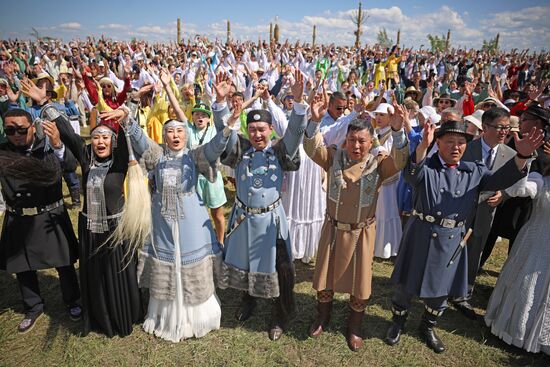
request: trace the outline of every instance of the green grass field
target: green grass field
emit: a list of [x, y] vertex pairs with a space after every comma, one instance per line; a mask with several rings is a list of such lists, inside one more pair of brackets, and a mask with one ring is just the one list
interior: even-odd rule
[[[315, 293], [311, 287], [313, 267], [296, 262], [297, 282], [296, 288], [297, 316], [290, 322], [282, 340], [271, 342], [267, 336], [267, 322], [270, 312], [268, 302], [260, 302], [253, 317], [242, 324], [234, 319], [234, 314], [240, 302], [240, 294], [232, 290], [218, 291], [222, 306], [221, 329], [210, 333], [201, 339], [191, 339], [175, 344], [157, 338], [143, 332], [140, 325], [135, 325], [133, 333], [125, 338], [114, 337], [110, 339], [95, 333], [81, 338], [81, 324], [70, 320], [62, 303], [56, 270], [40, 271], [39, 278], [42, 294], [46, 305], [45, 314], [30, 333], [19, 335], [16, 329], [24, 314], [15, 277], [0, 271], [0, 366], [276, 366], [542, 366], [550, 366], [550, 358], [542, 354], [531, 354], [507, 345], [492, 335], [480, 316], [478, 321], [470, 321], [450, 307], [443, 316], [438, 331], [447, 348], [445, 353], [438, 355], [429, 350], [419, 338], [417, 327], [424, 308], [420, 302], [415, 302], [409, 318], [407, 332], [398, 346], [390, 347], [383, 343], [383, 338], [391, 320], [390, 299], [393, 288], [389, 279], [394, 265], [389, 261], [374, 261], [373, 291], [363, 323], [364, 348], [356, 353], [349, 351], [344, 337], [347, 314], [347, 296], [337, 294], [330, 329], [317, 339], [308, 338], [307, 330], [315, 315]], [[482, 315], [506, 255], [507, 243], [499, 243], [496, 247], [483, 273], [479, 276], [473, 303], [478, 313]], [[77, 210], [70, 210], [71, 218], [76, 229]]]

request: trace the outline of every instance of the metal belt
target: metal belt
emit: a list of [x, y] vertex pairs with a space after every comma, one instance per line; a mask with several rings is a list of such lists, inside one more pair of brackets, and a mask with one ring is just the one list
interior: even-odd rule
[[[113, 219], [118, 218], [122, 216], [123, 212], [121, 212], [103, 217], [98, 218], [98, 220], [111, 219]], [[88, 214], [82, 211], [81, 213], [84, 217], [88, 218]]]
[[257, 208], [247, 207], [237, 196], [235, 199], [235, 203], [237, 206], [245, 211], [250, 214], [261, 214], [269, 212], [273, 210], [278, 207], [281, 203], [281, 198], [278, 199], [274, 202], [266, 207], [261, 208]]
[[47, 212], [48, 212], [61, 206], [65, 204], [62, 198], [54, 203], [43, 206], [38, 207], [26, 208], [18, 208], [7, 205], [6, 206], [7, 211], [15, 214], [21, 216], [33, 216]]
[[346, 223], [338, 221], [334, 219], [327, 214], [326, 216], [328, 221], [332, 223], [333, 226], [340, 230], [345, 231], [350, 231], [364, 228], [368, 228], [369, 226], [375, 222], [375, 218], [373, 217], [367, 219], [366, 221], [357, 223]]
[[451, 219], [445, 218], [439, 218], [431, 215], [427, 215], [416, 211], [417, 210], [413, 210], [412, 215], [417, 217], [421, 220], [439, 225], [445, 228], [451, 228], [460, 227], [464, 225], [464, 221], [459, 221]]

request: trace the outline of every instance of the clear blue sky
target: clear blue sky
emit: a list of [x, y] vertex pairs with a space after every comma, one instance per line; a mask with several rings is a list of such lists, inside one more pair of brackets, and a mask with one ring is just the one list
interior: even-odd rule
[[[142, 38], [154, 41], [169, 41], [175, 39], [175, 19], [181, 17], [186, 35], [198, 33], [225, 38], [225, 19], [231, 19], [233, 37], [243, 39], [267, 38], [270, 22], [279, 17], [282, 38], [310, 40], [312, 24], [317, 24], [319, 41], [349, 44], [353, 39], [353, 27], [349, 18], [349, 11], [357, 7], [358, 1], [318, 1], [276, 0], [266, 7], [267, 1], [178, 1], [174, 0], [124, 1], [105, 0], [85, 1], [35, 1], [12, 1], [3, 7], [0, 16], [0, 38], [30, 38], [31, 27], [37, 28], [41, 34], [66, 39], [102, 34], [118, 39]], [[427, 43], [426, 37], [427, 33], [442, 34], [451, 28], [453, 44], [479, 47], [483, 39], [488, 39], [501, 32], [502, 45], [511, 48], [550, 48], [550, 1], [473, 1], [469, 0], [436, 2], [424, 0], [392, 2], [384, 1], [363, 1], [363, 7], [370, 16], [363, 38], [364, 43], [374, 41], [379, 30], [385, 28], [393, 38], [398, 29], [402, 29], [402, 43], [418, 46]]]

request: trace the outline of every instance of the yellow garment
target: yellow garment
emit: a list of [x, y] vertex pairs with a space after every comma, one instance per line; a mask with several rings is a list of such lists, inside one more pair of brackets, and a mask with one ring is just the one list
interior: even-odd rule
[[387, 64], [387, 61], [385, 61], [377, 64], [375, 64], [375, 88], [379, 88], [381, 79], [382, 80], [386, 81], [386, 77], [385, 68]]
[[101, 88], [98, 88], [98, 102], [96, 106], [95, 107], [97, 108], [98, 112], [112, 111], [112, 108], [105, 102]]
[[398, 75], [398, 67], [400, 59], [394, 55], [392, 55], [388, 58], [387, 63], [387, 79], [393, 78], [396, 75]]
[[65, 85], [63, 84], [62, 83], [59, 87], [54, 89], [55, 93], [57, 94], [57, 98], [55, 99], [51, 99], [54, 101], [58, 101], [64, 98], [67, 91], [67, 89]]
[[164, 123], [169, 119], [168, 110], [169, 104], [165, 97], [164, 93], [155, 95], [155, 101], [153, 106], [150, 110], [147, 121], [147, 134], [151, 139], [159, 144], [163, 142], [162, 136], [163, 128]]

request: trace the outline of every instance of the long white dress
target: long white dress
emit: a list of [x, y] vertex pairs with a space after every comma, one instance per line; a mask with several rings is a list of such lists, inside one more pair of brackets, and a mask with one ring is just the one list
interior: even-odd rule
[[529, 180], [530, 187], [523, 191], [534, 198], [532, 216], [519, 232], [508, 258], [505, 263], [489, 301], [485, 317], [485, 323], [491, 328], [491, 332], [507, 343], [524, 349], [529, 352], [543, 352], [550, 355], [550, 204], [550, 176], [542, 177], [531, 177], [537, 174], [532, 174]]
[[[300, 143], [299, 150], [301, 165], [297, 171], [285, 172], [282, 190], [282, 203], [287, 217], [289, 228], [289, 236], [294, 259], [299, 259], [304, 263], [309, 263], [315, 258], [319, 242], [326, 209], [325, 194], [322, 187], [322, 172], [319, 166], [309, 158]], [[284, 112], [270, 100], [268, 107], [273, 116], [274, 128], [278, 135], [283, 137], [288, 125], [288, 119], [291, 111]]]
[[[397, 255], [402, 235], [402, 226], [397, 201], [397, 189], [400, 173], [397, 174], [387, 179], [382, 185], [379, 192], [375, 215], [376, 219], [376, 234], [374, 250], [374, 256], [386, 259]], [[377, 148], [373, 148], [371, 153], [376, 156], [381, 150], [387, 154], [391, 151], [393, 141], [390, 130], [391, 126], [381, 129], [376, 129], [376, 133], [381, 135], [389, 133], [391, 135]]]
[[290, 172], [286, 172], [282, 195], [282, 200], [289, 224], [290, 240], [294, 259], [301, 259], [302, 262], [308, 263], [315, 258], [319, 242], [326, 209], [326, 204], [324, 198], [325, 194], [322, 188], [322, 178], [320, 166], [316, 164], [308, 157], [303, 148], [302, 144], [300, 144], [300, 155], [301, 163], [298, 171]]

